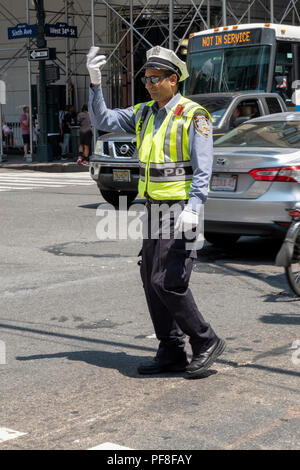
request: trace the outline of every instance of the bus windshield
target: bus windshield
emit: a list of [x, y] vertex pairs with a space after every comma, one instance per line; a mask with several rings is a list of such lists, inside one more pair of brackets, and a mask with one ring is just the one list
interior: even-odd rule
[[190, 76], [185, 82], [184, 89], [184, 95], [189, 95], [218, 92], [253, 91], [267, 91], [267, 84], [270, 59], [270, 46], [266, 45], [257, 46], [239, 47], [196, 52], [189, 55], [187, 64]]

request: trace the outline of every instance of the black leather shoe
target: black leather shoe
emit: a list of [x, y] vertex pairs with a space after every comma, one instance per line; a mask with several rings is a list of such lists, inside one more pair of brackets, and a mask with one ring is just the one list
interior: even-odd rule
[[194, 377], [200, 375], [208, 369], [213, 363], [219, 355], [221, 355], [224, 350], [226, 345], [225, 341], [221, 339], [217, 339], [207, 350], [203, 352], [196, 356], [193, 356], [191, 363], [187, 366], [186, 371], [189, 377]]
[[146, 363], [140, 364], [137, 369], [139, 374], [155, 374], [167, 372], [174, 372], [185, 371], [188, 364], [188, 362], [186, 358], [180, 360], [176, 362], [169, 362], [161, 361], [155, 358], [150, 361]]

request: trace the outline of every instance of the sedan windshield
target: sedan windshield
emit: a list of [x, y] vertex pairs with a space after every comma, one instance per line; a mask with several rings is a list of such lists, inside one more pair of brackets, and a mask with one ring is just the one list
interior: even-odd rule
[[300, 149], [300, 121], [276, 121], [270, 122], [263, 121], [261, 122], [244, 124], [226, 134], [218, 139], [214, 143], [214, 147], [272, 147], [293, 148]]

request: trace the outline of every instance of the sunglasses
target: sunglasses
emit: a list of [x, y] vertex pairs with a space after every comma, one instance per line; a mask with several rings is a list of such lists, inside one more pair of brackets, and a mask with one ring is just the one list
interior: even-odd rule
[[169, 75], [164, 75], [160, 76], [155, 76], [145, 77], [147, 76], [141, 77], [142, 84], [143, 83], [145, 86], [148, 82], [149, 79], [152, 84], [158, 84], [161, 80], [169, 77]]

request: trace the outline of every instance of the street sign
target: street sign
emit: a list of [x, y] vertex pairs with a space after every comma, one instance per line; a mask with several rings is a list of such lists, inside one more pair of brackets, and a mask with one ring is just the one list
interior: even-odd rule
[[19, 24], [15, 27], [9, 27], [8, 30], [8, 39], [13, 39], [26, 38], [35, 37], [37, 34], [37, 25]]
[[29, 60], [35, 61], [36, 60], [45, 60], [49, 59], [49, 48], [44, 48], [46, 49], [37, 49], [29, 50]]
[[52, 65], [46, 65], [45, 68], [45, 79], [47, 83], [55, 82], [56, 81], [60, 79], [60, 70], [59, 66], [51, 64]]
[[28, 51], [28, 58], [30, 61], [49, 60], [49, 59], [54, 60], [56, 57], [56, 48], [42, 48], [38, 49], [33, 49]]
[[51, 37], [63, 37], [76, 38], [78, 37], [77, 28], [76, 26], [71, 26], [66, 23], [58, 23], [54, 24], [46, 24], [45, 27], [45, 35]]

